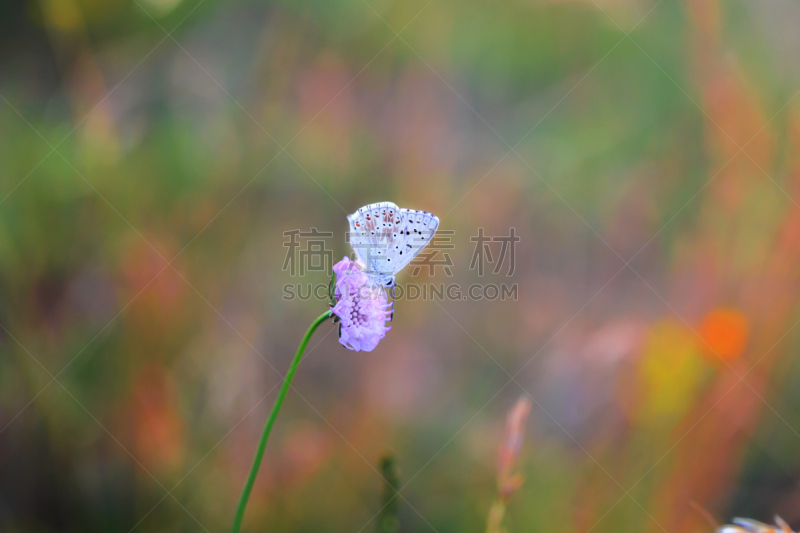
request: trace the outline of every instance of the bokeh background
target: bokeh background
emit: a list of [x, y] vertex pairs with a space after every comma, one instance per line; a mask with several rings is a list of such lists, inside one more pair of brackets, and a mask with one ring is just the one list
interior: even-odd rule
[[[351, 353], [338, 344], [334, 325], [324, 324], [313, 340], [273, 433], [245, 520], [246, 531], [376, 531], [381, 489], [380, 457], [390, 451], [399, 467], [401, 532], [482, 532], [497, 489], [497, 456], [507, 412], [521, 395], [533, 402], [518, 466], [526, 481], [508, 503], [507, 531], [702, 533], [738, 514], [769, 521], [776, 512], [800, 528], [800, 369], [797, 365], [800, 241], [800, 4], [792, 0], [511, 0], [302, 0], [291, 2], [192, 0], [27, 0], [0, 5], [0, 530], [6, 532], [227, 531], [279, 381], [306, 326], [327, 307], [324, 299], [283, 299], [285, 284], [328, 283], [326, 271], [293, 275], [285, 267], [287, 231], [331, 231], [327, 245], [337, 259], [347, 254], [345, 215], [365, 204], [385, 200], [439, 214], [442, 230], [452, 231], [452, 271], [399, 276], [404, 283], [517, 283], [518, 300], [398, 300], [393, 329], [373, 353]], [[495, 237], [516, 230], [515, 270], [479, 275], [470, 265], [478, 228]]]

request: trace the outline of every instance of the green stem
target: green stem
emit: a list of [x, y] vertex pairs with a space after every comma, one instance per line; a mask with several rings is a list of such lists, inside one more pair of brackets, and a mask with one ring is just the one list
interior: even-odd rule
[[239, 532], [247, 503], [256, 479], [263, 458], [270, 433], [292, 381], [306, 347], [315, 330], [326, 320], [332, 316], [332, 312], [329, 310], [316, 319], [307, 330], [299, 346], [279, 392], [272, 410], [264, 429], [250, 473], [241, 496], [233, 526], [233, 533]]

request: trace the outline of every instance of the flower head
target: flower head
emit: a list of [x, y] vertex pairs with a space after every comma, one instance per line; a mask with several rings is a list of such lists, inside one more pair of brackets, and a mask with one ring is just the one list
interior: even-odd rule
[[385, 325], [390, 316], [392, 306], [384, 289], [373, 283], [369, 276], [363, 272], [359, 264], [345, 257], [333, 267], [336, 277], [334, 296], [335, 304], [331, 311], [340, 319], [340, 343], [349, 349], [357, 351], [372, 351], [390, 328]]
[[793, 533], [793, 531], [785, 521], [778, 516], [775, 517], [776, 526], [772, 526], [748, 519], [736, 518], [733, 521], [735, 525], [726, 525], [718, 528], [715, 533]]

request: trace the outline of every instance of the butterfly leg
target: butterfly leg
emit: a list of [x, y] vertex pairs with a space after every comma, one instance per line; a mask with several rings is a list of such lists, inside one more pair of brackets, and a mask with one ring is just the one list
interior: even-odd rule
[[[390, 292], [391, 300], [392, 304], [394, 303], [395, 299], [395, 285], [393, 281], [391, 284]], [[390, 322], [393, 321], [394, 310], [394, 306], [392, 305], [392, 310], [388, 319]]]

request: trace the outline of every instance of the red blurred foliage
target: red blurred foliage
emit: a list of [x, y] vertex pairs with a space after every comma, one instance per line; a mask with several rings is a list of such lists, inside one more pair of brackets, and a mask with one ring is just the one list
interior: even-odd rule
[[185, 449], [183, 424], [181, 415], [177, 408], [177, 400], [172, 377], [166, 368], [157, 364], [149, 364], [135, 379], [129, 405], [131, 426], [134, 434], [135, 455], [147, 468], [159, 470], [176, 468], [183, 463]]
[[[121, 287], [124, 294], [121, 300], [125, 302], [133, 300], [129, 311], [133, 322], [141, 333], [148, 336], [159, 337], [163, 332], [162, 328], [174, 326], [175, 314], [184, 307], [180, 304], [188, 286], [180, 277], [175, 269], [179, 263], [167, 266], [169, 261], [177, 254], [177, 250], [148, 234], [146, 242], [141, 239], [135, 239], [121, 254]], [[151, 243], [160, 250], [152, 248]]]

